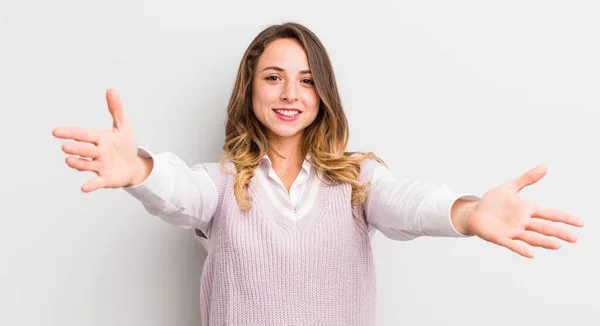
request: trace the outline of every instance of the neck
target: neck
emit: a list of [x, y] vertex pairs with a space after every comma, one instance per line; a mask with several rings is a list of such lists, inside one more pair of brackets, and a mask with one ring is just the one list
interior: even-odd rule
[[269, 140], [269, 147], [270, 149], [268, 155], [272, 163], [274, 168], [279, 167], [283, 167], [287, 168], [294, 167], [301, 167], [305, 158], [302, 152], [301, 141], [302, 137], [299, 135], [292, 137], [271, 137]]

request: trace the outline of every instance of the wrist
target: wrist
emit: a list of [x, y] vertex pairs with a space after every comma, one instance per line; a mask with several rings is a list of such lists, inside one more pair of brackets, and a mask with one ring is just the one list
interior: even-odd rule
[[137, 156], [135, 164], [135, 174], [132, 180], [128, 186], [135, 186], [140, 184], [144, 182], [147, 178], [151, 172], [153, 167], [153, 162], [152, 158]]
[[470, 224], [471, 218], [473, 214], [478, 203], [479, 202], [471, 200], [457, 199], [451, 209], [451, 221], [456, 231], [464, 235], [473, 235]]

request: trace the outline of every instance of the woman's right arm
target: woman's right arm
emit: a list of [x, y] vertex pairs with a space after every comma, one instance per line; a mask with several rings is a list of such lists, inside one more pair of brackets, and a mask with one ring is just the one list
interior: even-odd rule
[[139, 200], [150, 213], [160, 217], [172, 224], [187, 228], [196, 228], [203, 232], [205, 237], [209, 236], [211, 219], [217, 207], [218, 191], [202, 164], [190, 167], [172, 153], [154, 154], [138, 146], [131, 126], [125, 116], [122, 103], [116, 91], [110, 88], [106, 93], [108, 108], [113, 120], [113, 125], [111, 130], [93, 130], [81, 128], [57, 128], [52, 131], [56, 138], [76, 140], [62, 145], [63, 152], [71, 155], [66, 158], [67, 165], [76, 170], [93, 172], [98, 175], [81, 186], [81, 190], [87, 193], [103, 188], [123, 188]]
[[142, 177], [131, 185], [127, 185], [122, 188], [141, 202], [145, 209], [151, 214], [159, 217], [171, 224], [186, 228], [195, 228], [201, 231], [207, 239], [210, 234], [210, 225], [218, 204], [218, 194], [216, 186], [208, 174], [204, 164], [198, 164], [191, 167], [171, 152], [153, 153], [142, 147], [138, 147], [138, 157], [141, 162]]

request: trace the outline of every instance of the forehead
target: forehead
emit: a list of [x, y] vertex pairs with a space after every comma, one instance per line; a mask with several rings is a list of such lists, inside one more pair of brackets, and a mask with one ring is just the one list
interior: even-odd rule
[[278, 39], [273, 41], [266, 46], [264, 51], [259, 58], [257, 65], [257, 70], [261, 71], [263, 67], [270, 66], [277, 66], [282, 68], [287, 71], [309, 70], [310, 69], [306, 53], [301, 45], [298, 41], [291, 39]]

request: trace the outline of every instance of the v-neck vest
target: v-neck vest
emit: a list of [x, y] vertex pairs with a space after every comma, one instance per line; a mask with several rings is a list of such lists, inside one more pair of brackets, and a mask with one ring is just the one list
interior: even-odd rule
[[[219, 162], [205, 166], [219, 192], [219, 203], [212, 221], [210, 237], [204, 242], [208, 252], [201, 279], [201, 302], [203, 325], [375, 325], [375, 273], [370, 239], [367, 228], [351, 205], [351, 188], [349, 184], [328, 185], [329, 179], [324, 184], [316, 174], [316, 169], [311, 169], [310, 183], [295, 208], [273, 200], [274, 196], [269, 194], [271, 187], [275, 187], [260, 169], [256, 169], [249, 188], [249, 194], [253, 199], [251, 209], [247, 212], [240, 209], [235, 198], [233, 188], [234, 176], [223, 170]], [[291, 219], [285, 214], [295, 214], [296, 219]], [[233, 164], [228, 163], [228, 169], [233, 169]]]

